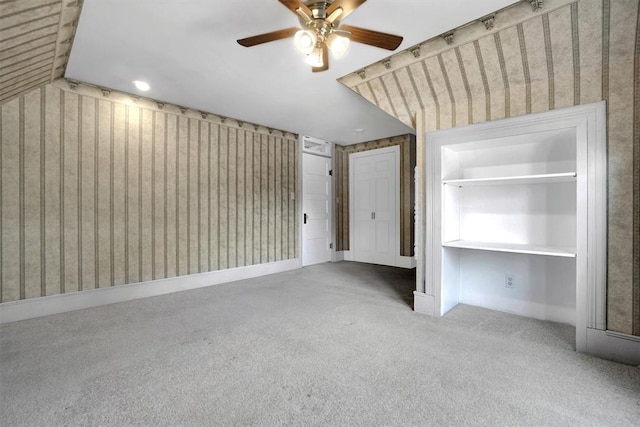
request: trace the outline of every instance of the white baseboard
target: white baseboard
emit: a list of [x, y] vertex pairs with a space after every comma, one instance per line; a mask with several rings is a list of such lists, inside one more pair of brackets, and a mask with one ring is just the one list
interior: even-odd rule
[[587, 328], [587, 336], [586, 353], [599, 357], [635, 366], [640, 366], [640, 337], [616, 332]]
[[[587, 328], [586, 347], [584, 353], [605, 359], [640, 367], [640, 336], [636, 336], [610, 331]], [[433, 296], [418, 291], [414, 291], [414, 312], [435, 316], [435, 301]]]
[[[409, 269], [416, 268], [417, 263], [415, 257], [399, 256], [395, 259], [395, 263], [383, 264], [386, 265]], [[336, 252], [336, 260], [355, 261], [353, 257], [353, 253], [349, 250], [344, 250], [346, 251]], [[337, 258], [341, 256], [341, 259]]]
[[413, 269], [411, 268], [416, 268], [416, 261], [415, 257], [409, 256], [399, 256], [397, 261], [398, 265], [397, 266], [402, 268]]
[[461, 296], [459, 303], [480, 307], [536, 319], [568, 324], [576, 326], [576, 312], [574, 308], [561, 307], [524, 300], [513, 299], [498, 295], [489, 295], [481, 293], [475, 293], [467, 292]]
[[425, 314], [432, 316], [435, 316], [435, 303], [434, 296], [423, 293], [422, 292], [414, 291], [414, 311], [418, 313]]
[[301, 259], [296, 259], [288, 260], [209, 272], [143, 282], [106, 288], [96, 289], [9, 302], [0, 304], [0, 324], [72, 311], [115, 303], [194, 289], [291, 270], [301, 268]]

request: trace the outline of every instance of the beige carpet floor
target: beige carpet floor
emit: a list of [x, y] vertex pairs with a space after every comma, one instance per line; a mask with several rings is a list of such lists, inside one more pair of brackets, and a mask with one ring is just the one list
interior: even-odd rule
[[439, 320], [412, 312], [410, 305], [414, 276], [411, 270], [344, 262], [317, 266], [249, 280], [8, 324], [0, 326], [0, 424], [4, 426], [102, 425], [107, 426], [146, 425], [260, 425], [391, 426], [414, 425], [526, 425], [625, 426], [640, 425], [640, 369], [574, 352], [574, 328], [463, 305], [459, 306]]

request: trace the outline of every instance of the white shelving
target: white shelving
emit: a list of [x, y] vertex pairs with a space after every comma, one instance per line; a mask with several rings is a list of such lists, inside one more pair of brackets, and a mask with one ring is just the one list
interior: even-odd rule
[[524, 244], [482, 242], [462, 240], [456, 240], [454, 241], [444, 242], [442, 246], [451, 248], [468, 249], [499, 252], [516, 253], [534, 255], [552, 256], [559, 257], [575, 258], [575, 247], [560, 247], [536, 245]]
[[[415, 300], [416, 311], [442, 316], [460, 302], [541, 319], [576, 325], [576, 347], [578, 351], [588, 351], [587, 330], [606, 329], [606, 175], [605, 104], [597, 103], [427, 133], [425, 152], [425, 193], [424, 238], [425, 242], [424, 285], [418, 284]], [[509, 277], [509, 286], [505, 286], [505, 277]]]
[[461, 187], [497, 185], [507, 185], [511, 184], [515, 185], [542, 184], [547, 184], [569, 182], [576, 182], [576, 172], [567, 172], [563, 173], [543, 174], [533, 175], [498, 177], [467, 179], [455, 179], [443, 180], [443, 184]]
[[[554, 184], [576, 183], [577, 173], [572, 171], [560, 173], [442, 180], [442, 184], [452, 186], [453, 191], [443, 191], [444, 227], [444, 236], [443, 247], [571, 258], [575, 257], [575, 235], [570, 230], [575, 228], [575, 185], [555, 186]], [[547, 204], [554, 203], [552, 209], [565, 211], [562, 227], [554, 229], [553, 223], [557, 219], [549, 217], [549, 206], [542, 206], [541, 200]], [[542, 210], [536, 214], [531, 214], [532, 204]], [[496, 188], [475, 188], [491, 186]]]
[[[575, 284], [577, 180], [575, 131], [560, 129], [464, 142], [460, 144], [448, 144], [440, 149], [442, 277], [446, 309], [459, 302], [551, 320], [575, 324]], [[505, 287], [502, 279], [506, 274], [514, 278], [514, 287]]]

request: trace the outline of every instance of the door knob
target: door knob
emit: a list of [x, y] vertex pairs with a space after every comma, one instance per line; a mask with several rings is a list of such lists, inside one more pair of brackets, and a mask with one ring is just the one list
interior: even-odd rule
[[307, 218], [308, 216], [305, 212], [303, 215], [303, 224], [306, 224], [307, 222]]

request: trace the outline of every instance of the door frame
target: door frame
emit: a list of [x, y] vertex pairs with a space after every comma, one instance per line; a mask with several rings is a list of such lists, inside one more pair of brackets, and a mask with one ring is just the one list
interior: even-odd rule
[[[304, 214], [304, 186], [303, 155], [308, 154], [321, 157], [329, 158], [332, 172], [335, 164], [334, 153], [334, 143], [309, 136], [300, 135], [299, 140], [298, 164], [300, 165], [297, 178], [299, 183], [298, 204], [298, 229], [297, 236], [299, 252], [300, 265], [304, 268], [303, 259], [303, 236]], [[329, 204], [329, 220], [330, 242], [332, 244], [331, 253], [331, 262], [336, 262], [335, 231], [335, 181], [334, 176], [332, 173], [329, 191], [330, 206]], [[305, 149], [305, 141], [309, 141], [316, 144], [327, 144], [329, 148], [327, 153], [319, 153]]]
[[393, 146], [376, 149], [353, 153], [349, 154], [349, 244], [350, 248], [347, 255], [345, 253], [345, 259], [350, 260], [355, 260], [354, 251], [352, 247], [354, 241], [354, 190], [354, 169], [353, 165], [354, 159], [364, 157], [381, 154], [392, 153], [395, 155], [395, 165], [396, 169], [395, 178], [395, 195], [394, 193], [396, 219], [394, 222], [395, 239], [394, 237], [395, 249], [395, 255], [393, 261], [393, 266], [404, 267], [400, 254], [400, 145]]

